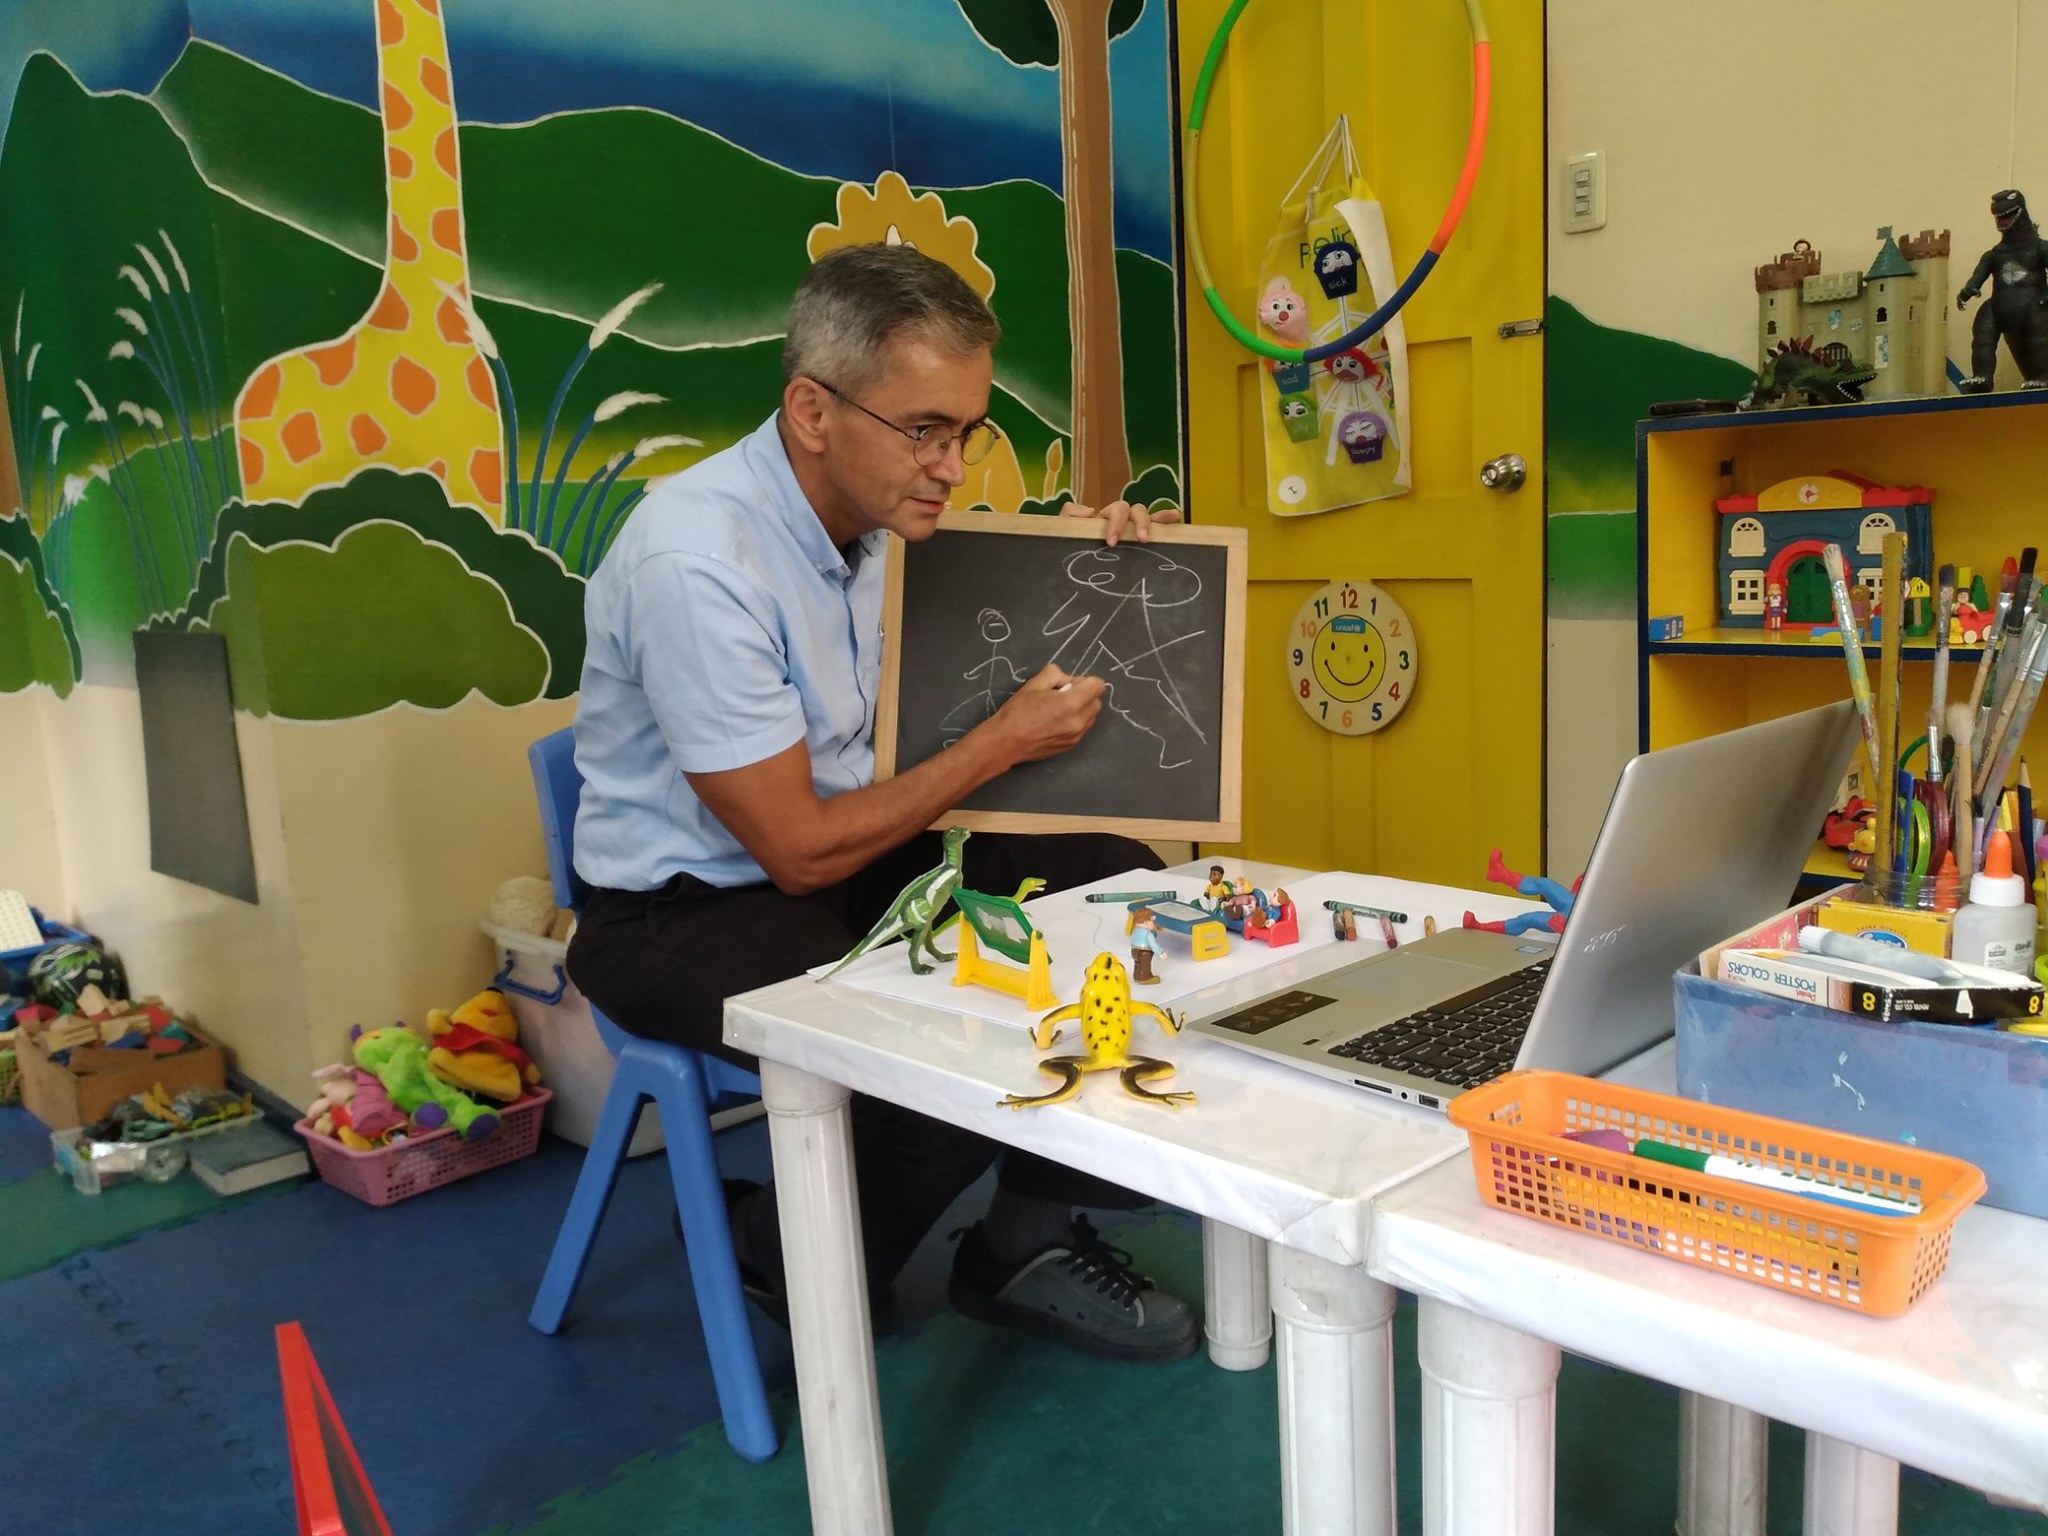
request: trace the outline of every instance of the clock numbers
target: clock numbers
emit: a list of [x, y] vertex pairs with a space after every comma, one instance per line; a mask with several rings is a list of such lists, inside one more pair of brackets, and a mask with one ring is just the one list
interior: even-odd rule
[[1308, 596], [1297, 612], [1287, 647], [1289, 677], [1298, 700], [1315, 723], [1340, 734], [1361, 735], [1377, 730], [1397, 718], [1413, 691], [1420, 648], [1408, 629], [1408, 617], [1391, 595], [1369, 582], [1334, 581]]

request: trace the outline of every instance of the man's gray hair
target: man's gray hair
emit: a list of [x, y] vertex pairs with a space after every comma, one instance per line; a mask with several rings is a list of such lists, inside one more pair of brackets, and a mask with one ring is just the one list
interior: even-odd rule
[[901, 334], [910, 334], [962, 355], [994, 347], [1000, 335], [999, 323], [983, 299], [953, 269], [907, 245], [861, 244], [831, 250], [812, 265], [793, 298], [782, 357], [785, 384], [799, 377], [815, 378], [850, 396], [862, 392], [883, 374], [887, 344]]

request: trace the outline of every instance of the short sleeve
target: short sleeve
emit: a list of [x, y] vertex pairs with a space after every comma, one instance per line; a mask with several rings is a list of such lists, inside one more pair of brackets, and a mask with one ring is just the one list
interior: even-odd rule
[[714, 773], [744, 767], [776, 755], [806, 738], [806, 723], [800, 695], [791, 679], [775, 603], [759, 584], [725, 561], [693, 554], [663, 553], [642, 561], [626, 579], [617, 623], [626, 661], [638, 681], [678, 767], [689, 773]]

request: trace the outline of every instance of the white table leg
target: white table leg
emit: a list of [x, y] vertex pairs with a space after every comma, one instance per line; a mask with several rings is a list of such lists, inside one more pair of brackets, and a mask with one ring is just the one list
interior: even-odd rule
[[1392, 1319], [1397, 1301], [1393, 1288], [1370, 1278], [1363, 1266], [1338, 1265], [1269, 1243], [1271, 1292], [1279, 1342], [1278, 1371], [1284, 1533], [1288, 1536], [1391, 1536], [1395, 1529], [1394, 1440], [1392, 1392]]
[[1802, 1536], [1896, 1536], [1899, 1498], [1897, 1461], [1812, 1432], [1807, 1433]]
[[1270, 1356], [1273, 1327], [1265, 1241], [1226, 1224], [1205, 1217], [1203, 1224], [1205, 1300], [1205, 1327], [1211, 1363], [1224, 1370], [1247, 1371], [1261, 1368]]
[[813, 1533], [817, 1536], [888, 1536], [892, 1525], [854, 1171], [848, 1089], [792, 1067], [764, 1060], [760, 1069], [770, 1128]]
[[1555, 1386], [1560, 1360], [1558, 1348], [1425, 1295], [1419, 1300], [1419, 1349], [1422, 1383], [1423, 1536], [1548, 1536], [1554, 1529]]
[[1677, 1536], [1764, 1536], [1768, 1467], [1768, 1418], [1692, 1392], [1681, 1393], [1681, 1412]]

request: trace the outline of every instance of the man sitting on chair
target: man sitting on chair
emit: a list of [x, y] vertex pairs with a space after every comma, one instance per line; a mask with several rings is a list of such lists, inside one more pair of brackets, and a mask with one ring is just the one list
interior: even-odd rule
[[[585, 781], [574, 837], [577, 871], [593, 887], [566, 961], [577, 986], [625, 1030], [755, 1065], [722, 1041], [724, 999], [839, 958], [867, 931], [908, 879], [940, 862], [932, 821], [1011, 767], [1071, 750], [1097, 720], [1104, 683], [1045, 667], [949, 749], [885, 782], [874, 782], [873, 736], [886, 539], [928, 539], [951, 493], [996, 438], [986, 418], [998, 325], [985, 304], [951, 269], [907, 246], [866, 245], [832, 251], [810, 268], [791, 305], [780, 410], [751, 435], [652, 490], [589, 580], [575, 759]], [[1002, 1155], [994, 1199], [955, 1253], [948, 1294], [966, 1315], [1047, 1333], [1090, 1352], [1125, 1359], [1178, 1359], [1196, 1347], [1197, 1323], [1187, 1303], [1156, 1290], [1073, 1207], [1142, 1204], [1132, 1193], [1013, 1150]], [[851, 1114], [868, 1284], [879, 1317], [896, 1275], [945, 1208], [996, 1159], [995, 1143], [882, 1101], [855, 1097]], [[965, 886], [1004, 891], [1035, 875], [1054, 891], [1161, 861], [1144, 844], [1108, 835], [978, 836], [967, 844]], [[735, 1246], [750, 1294], [783, 1316], [781, 1246], [773, 1187], [727, 1186]], [[1149, 537], [1146, 510], [1118, 502], [1067, 514], [1103, 519], [1106, 539]]]

